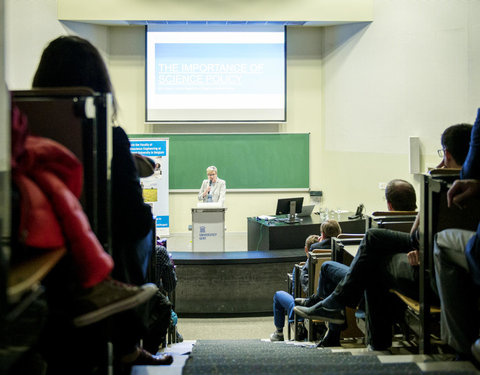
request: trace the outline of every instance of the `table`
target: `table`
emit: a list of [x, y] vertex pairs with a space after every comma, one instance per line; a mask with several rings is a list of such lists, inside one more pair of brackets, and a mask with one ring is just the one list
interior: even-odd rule
[[[275, 220], [266, 220], [255, 217], [251, 217], [247, 218], [247, 223], [248, 251], [267, 250], [276, 250], [285, 249], [304, 248], [305, 240], [310, 234], [320, 234], [320, 224], [324, 221], [319, 215], [314, 214], [309, 217], [301, 218], [299, 222], [291, 224]], [[332, 218], [338, 221], [342, 229], [342, 233], [365, 233], [365, 219], [348, 220], [348, 217], [354, 214], [351, 212], [335, 214]], [[286, 218], [287, 215], [272, 216], [277, 219]]]

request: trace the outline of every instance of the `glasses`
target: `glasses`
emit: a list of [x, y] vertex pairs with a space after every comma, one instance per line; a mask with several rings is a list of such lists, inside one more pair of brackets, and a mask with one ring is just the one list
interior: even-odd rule
[[215, 173], [210, 173], [206, 175], [210, 176], [214, 176], [217, 174]]
[[440, 150], [437, 150], [438, 155], [441, 159], [442, 158], [444, 157], [444, 149], [439, 149]]

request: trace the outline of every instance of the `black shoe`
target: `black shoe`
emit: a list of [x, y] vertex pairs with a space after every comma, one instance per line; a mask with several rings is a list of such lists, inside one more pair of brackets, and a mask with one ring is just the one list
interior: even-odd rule
[[293, 301], [295, 301], [295, 305], [309, 307], [314, 305], [320, 301], [320, 298], [316, 295], [315, 294], [307, 298], [297, 298]]
[[317, 345], [317, 347], [336, 347], [341, 346], [340, 343], [340, 331], [334, 331], [328, 330], [324, 337], [323, 337]]
[[297, 340], [300, 341], [305, 341], [308, 337], [308, 332], [304, 325], [302, 323], [298, 325], [297, 330]]
[[294, 310], [299, 316], [310, 319], [317, 320], [326, 321], [337, 324], [343, 324], [345, 321], [345, 315], [343, 310], [334, 309], [330, 309], [325, 307], [320, 303], [319, 303], [311, 307], [294, 306]]

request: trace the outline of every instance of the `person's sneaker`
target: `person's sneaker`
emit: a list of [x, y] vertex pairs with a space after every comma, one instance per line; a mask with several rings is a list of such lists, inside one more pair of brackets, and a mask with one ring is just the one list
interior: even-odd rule
[[176, 335], [176, 343], [180, 343], [183, 342], [183, 337], [177, 330]]
[[277, 341], [284, 341], [284, 336], [283, 334], [276, 331], [270, 335], [270, 341], [274, 342]]
[[76, 316], [73, 320], [73, 324], [78, 327], [85, 326], [96, 322], [106, 318], [114, 314], [130, 309], [145, 302], [149, 299], [158, 291], [158, 287], [154, 284], [149, 283], [141, 286], [135, 286], [127, 284], [109, 278], [90, 288], [85, 291], [83, 295], [75, 299], [74, 304], [74, 312]]
[[337, 324], [343, 324], [345, 321], [345, 316], [343, 310], [331, 309], [325, 307], [320, 303], [319, 303], [311, 307], [294, 306], [295, 313], [302, 317], [314, 320], [326, 321]]
[[314, 305], [320, 301], [320, 298], [316, 295], [315, 294], [307, 298], [295, 298], [294, 303], [295, 301], [295, 305], [309, 307]]

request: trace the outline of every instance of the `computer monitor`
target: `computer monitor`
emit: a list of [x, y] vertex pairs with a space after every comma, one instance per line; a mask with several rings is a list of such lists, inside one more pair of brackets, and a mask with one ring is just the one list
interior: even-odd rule
[[278, 199], [277, 203], [276, 214], [276, 215], [289, 214], [290, 214], [290, 202], [294, 201], [295, 203], [295, 213], [298, 213], [297, 214], [302, 212], [303, 201], [303, 197], [298, 197], [300, 198], [286, 198]]

